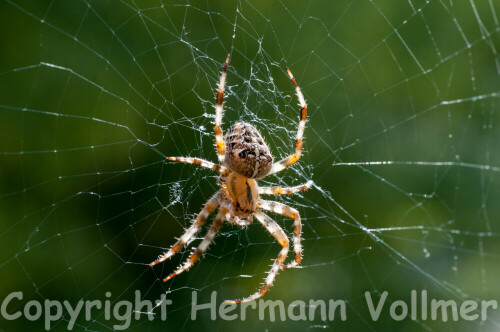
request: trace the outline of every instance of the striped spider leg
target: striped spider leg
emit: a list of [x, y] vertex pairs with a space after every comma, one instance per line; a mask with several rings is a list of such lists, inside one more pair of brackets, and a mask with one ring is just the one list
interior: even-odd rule
[[308, 190], [312, 185], [314, 183], [311, 181], [309, 181], [304, 184], [298, 186], [292, 187], [282, 187], [278, 186], [266, 187], [259, 187], [259, 194], [270, 195], [289, 195]]
[[287, 67], [286, 70], [295, 87], [296, 93], [299, 100], [299, 106], [301, 107], [300, 114], [300, 119], [296, 136], [295, 141], [295, 153], [282, 160], [277, 163], [273, 164], [271, 169], [268, 175], [277, 173], [294, 164], [299, 160], [302, 154], [303, 138], [307, 114], [307, 105], [304, 98], [300, 88], [297, 84], [295, 79], [290, 70]]
[[266, 214], [259, 210], [257, 210], [254, 214], [255, 217], [278, 242], [282, 246], [281, 250], [266, 278], [263, 286], [255, 293], [243, 299], [237, 300], [229, 300], [223, 301], [226, 303], [237, 304], [252, 301], [264, 295], [272, 285], [275, 278], [283, 264], [287, 256], [289, 248], [289, 242], [288, 238], [280, 226]]
[[[255, 217], [260, 221], [269, 233], [271, 233], [282, 247], [282, 249], [273, 264], [264, 282], [264, 285], [255, 293], [246, 298], [238, 300], [228, 300], [224, 303], [240, 303], [252, 301], [264, 295], [272, 285], [279, 271], [284, 269], [296, 267], [300, 264], [302, 257], [301, 232], [302, 228], [301, 220], [299, 212], [295, 209], [287, 205], [278, 202], [263, 200], [259, 200], [258, 207], [262, 209], [294, 219], [293, 237], [294, 261], [287, 265], [283, 265], [288, 253], [289, 247], [289, 239], [279, 225], [266, 214], [259, 210], [254, 213]], [[259, 188], [259, 194], [279, 195], [284, 194], [293, 194], [299, 192], [308, 190], [312, 185], [313, 181], [309, 181], [305, 184], [293, 187], [282, 187], [276, 186]]]
[[228, 169], [225, 167], [200, 158], [186, 157], [167, 157], [167, 160], [180, 162], [188, 164], [192, 164], [200, 166], [204, 168], [207, 168], [215, 170], [223, 176], [227, 176], [229, 173]]
[[[300, 263], [302, 259], [302, 255], [301, 234], [302, 226], [299, 212], [295, 209], [287, 205], [277, 202], [262, 200], [260, 200], [259, 205], [262, 209], [294, 219], [293, 238], [293, 244], [295, 256], [294, 261], [287, 265], [282, 266], [281, 269], [297, 267]], [[269, 187], [263, 187], [259, 188], [259, 194], [278, 195], [288, 195], [308, 190], [312, 186], [313, 182], [309, 181], [304, 184], [293, 187], [281, 187], [277, 186]]]
[[200, 244], [192, 253], [185, 263], [178, 268], [178, 269], [163, 280], [165, 282], [172, 278], [189, 269], [204, 253], [208, 248], [210, 244], [219, 231], [224, 221], [226, 215], [229, 209], [223, 204], [219, 209], [219, 211], [214, 219], [212, 225]]
[[[211, 213], [220, 205], [221, 201], [221, 195], [219, 190], [217, 193], [208, 200], [204, 207], [198, 215], [191, 225], [186, 231], [178, 240], [168, 251], [163, 254], [159, 256], [157, 260], [149, 264], [151, 266], [158, 264], [172, 257], [178, 252], [197, 234], [200, 229], [205, 223]], [[169, 279], [174, 276], [169, 276], [165, 281]]]
[[216, 112], [214, 129], [218, 159], [220, 165], [224, 165], [225, 159], [225, 144], [223, 136], [222, 125], [223, 111], [224, 94], [225, 84], [227, 73], [227, 69], [230, 58], [230, 54], [228, 54], [224, 66], [223, 70], [221, 74], [216, 96], [216, 104], [215, 108]]
[[278, 214], [288, 217], [294, 220], [293, 233], [293, 244], [295, 256], [293, 261], [289, 265], [280, 266], [281, 269], [291, 268], [299, 265], [302, 259], [302, 252], [301, 237], [302, 225], [300, 215], [296, 209], [282, 203], [277, 202], [273, 201], [259, 200], [259, 208]]

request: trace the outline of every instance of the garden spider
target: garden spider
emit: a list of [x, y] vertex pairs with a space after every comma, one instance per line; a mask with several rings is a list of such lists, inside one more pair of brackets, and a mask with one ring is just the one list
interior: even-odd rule
[[[273, 158], [268, 147], [255, 127], [247, 123], [235, 123], [224, 136], [221, 127], [223, 112], [223, 101], [226, 76], [230, 55], [228, 55], [220, 78], [216, 97], [215, 138], [219, 165], [199, 158], [183, 157], [168, 157], [168, 161], [177, 161], [212, 169], [220, 173], [219, 182], [221, 189], [209, 199], [193, 223], [171, 248], [149, 266], [153, 266], [170, 258], [184, 247], [196, 234], [206, 221], [209, 215], [219, 206], [219, 210], [210, 229], [197, 248], [190, 256], [186, 262], [164, 280], [164, 282], [187, 270], [195, 263], [206, 250], [226, 219], [231, 223], [244, 227], [253, 222], [253, 215], [274, 237], [282, 247], [260, 290], [246, 298], [238, 300], [224, 301], [228, 303], [240, 303], [254, 300], [264, 295], [272, 284], [280, 269], [295, 267], [300, 263], [302, 258], [301, 231], [302, 226], [299, 213], [296, 209], [281, 203], [259, 199], [259, 195], [272, 195], [291, 194], [309, 189], [312, 184], [312, 180], [302, 185], [287, 188], [277, 187], [265, 187], [259, 188], [256, 181], [268, 175], [277, 173], [294, 164], [298, 161], [302, 153], [302, 139], [306, 121], [307, 107], [304, 97], [291, 72], [285, 68], [295, 87], [300, 106], [300, 120], [295, 141], [295, 153], [277, 163], [273, 163]], [[289, 240], [279, 225], [261, 210], [273, 212], [294, 219], [293, 236], [294, 259], [289, 265], [283, 265], [289, 251]]]

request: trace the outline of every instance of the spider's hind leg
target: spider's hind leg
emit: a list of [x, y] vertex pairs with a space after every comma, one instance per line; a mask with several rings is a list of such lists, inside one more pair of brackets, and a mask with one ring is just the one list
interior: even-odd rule
[[307, 114], [307, 105], [304, 97], [299, 86], [297, 84], [295, 79], [292, 74], [287, 67], [286, 70], [295, 88], [297, 97], [299, 101], [300, 108], [300, 119], [295, 140], [295, 153], [282, 160], [277, 163], [273, 164], [271, 170], [268, 174], [273, 174], [277, 173], [294, 164], [299, 160], [302, 154], [303, 140], [303, 134], [304, 132]]
[[170, 258], [183, 248], [196, 234], [206, 221], [208, 217], [216, 208], [220, 203], [220, 192], [218, 192], [208, 200], [204, 207], [199, 214], [192, 224], [187, 230], [171, 248], [164, 254], [159, 256], [157, 260], [149, 264], [151, 267], [166, 260]]
[[225, 144], [223, 138], [223, 132], [221, 127], [222, 125], [223, 111], [224, 94], [227, 71], [228, 64], [230, 59], [230, 55], [228, 53], [224, 66], [223, 70], [221, 74], [220, 79], [217, 90], [216, 99], [216, 105], [215, 107], [216, 113], [214, 130], [216, 145], [216, 149], [218, 157], [219, 162], [222, 166], [224, 164], [225, 156]]
[[213, 223], [207, 234], [202, 241], [195, 251], [191, 254], [187, 261], [182, 265], [174, 272], [163, 280], [165, 282], [179, 274], [189, 269], [202, 255], [208, 248], [213, 239], [219, 231], [222, 225], [225, 218], [225, 214], [227, 213], [227, 207], [222, 206], [219, 211], [215, 218]]

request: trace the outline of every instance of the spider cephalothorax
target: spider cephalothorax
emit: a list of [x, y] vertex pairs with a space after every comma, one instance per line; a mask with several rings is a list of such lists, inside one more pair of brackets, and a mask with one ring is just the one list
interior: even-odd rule
[[242, 176], [237, 173], [232, 173], [226, 178], [222, 178], [221, 185], [222, 183], [222, 194], [227, 200], [231, 202], [229, 214], [232, 216], [240, 218], [249, 218], [257, 210], [257, 203], [259, 198], [257, 182], [253, 179]]
[[[210, 229], [196, 250], [192, 253], [187, 261], [173, 273], [163, 280], [166, 281], [189, 269], [206, 250], [225, 220], [240, 226], [248, 226], [253, 220], [253, 216], [273, 235], [282, 248], [260, 290], [248, 297], [241, 300], [225, 301], [229, 303], [239, 303], [253, 300], [265, 294], [272, 284], [279, 270], [291, 267], [296, 267], [302, 260], [301, 232], [302, 226], [300, 216], [297, 210], [285, 204], [260, 199], [260, 195], [272, 195], [291, 194], [309, 189], [313, 182], [298, 186], [286, 188], [278, 187], [259, 187], [256, 181], [270, 174], [275, 174], [292, 165], [298, 161], [302, 152], [302, 138], [306, 120], [307, 108], [304, 98], [291, 72], [285, 68], [295, 87], [301, 108], [299, 125], [295, 139], [295, 152], [277, 163], [273, 163], [273, 158], [268, 147], [255, 127], [247, 123], [235, 123], [223, 138], [222, 125], [223, 103], [226, 74], [229, 59], [228, 55], [221, 75], [216, 98], [216, 114], [214, 131], [219, 164], [197, 158], [185, 157], [167, 157], [168, 160], [193, 164], [212, 169], [220, 173], [219, 182], [221, 189], [209, 199], [202, 210], [189, 228], [170, 249], [149, 266], [155, 265], [168, 259], [183, 248], [196, 234], [206, 221], [211, 213], [219, 206], [219, 210]], [[295, 258], [289, 265], [283, 265], [289, 251], [289, 242], [288, 238], [280, 226], [262, 211], [264, 210], [283, 215], [294, 220], [293, 233], [293, 243]]]

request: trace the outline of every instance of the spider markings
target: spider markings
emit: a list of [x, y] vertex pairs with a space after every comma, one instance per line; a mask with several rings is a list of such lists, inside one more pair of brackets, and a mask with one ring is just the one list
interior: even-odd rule
[[273, 158], [268, 147], [265, 143], [262, 137], [255, 127], [247, 123], [235, 123], [226, 134], [224, 140], [226, 145], [225, 160], [225, 165], [233, 171], [248, 178], [259, 179], [268, 174], [273, 164]]
[[[222, 129], [223, 103], [226, 74], [230, 57], [228, 54], [220, 79], [217, 91], [215, 111], [215, 122], [214, 131], [219, 165], [199, 158], [185, 157], [168, 157], [167, 160], [197, 165], [215, 170], [220, 174], [218, 182], [222, 188], [209, 199], [197, 217], [185, 232], [172, 247], [149, 266], [153, 266], [170, 258], [182, 249], [197, 233], [205, 223], [211, 213], [219, 206], [219, 210], [208, 232], [199, 245], [192, 253], [186, 262], [164, 280], [164, 282], [187, 270], [202, 256], [220, 229], [225, 219], [229, 222], [245, 228], [253, 221], [253, 215], [260, 222], [282, 247], [269, 272], [262, 287], [255, 293], [243, 299], [226, 301], [226, 303], [240, 303], [254, 300], [264, 295], [272, 285], [279, 270], [298, 266], [302, 259], [301, 233], [302, 229], [300, 214], [296, 209], [284, 204], [260, 199], [260, 194], [267, 195], [273, 195], [292, 194], [309, 189], [312, 185], [312, 180], [300, 186], [285, 188], [276, 186], [259, 188], [257, 181], [267, 175], [279, 172], [292, 165], [298, 161], [302, 153], [302, 140], [307, 114], [307, 106], [303, 95], [292, 74], [287, 67], [286, 70], [295, 87], [300, 107], [300, 119], [295, 140], [295, 152], [291, 155], [277, 163], [273, 163], [273, 159], [268, 147], [257, 130], [251, 125], [247, 123], [237, 123], [232, 126], [224, 138]], [[293, 247], [295, 256], [293, 261], [287, 265], [283, 265], [289, 250], [289, 242], [288, 238], [280, 226], [262, 210], [282, 215], [294, 220], [293, 229]]]

